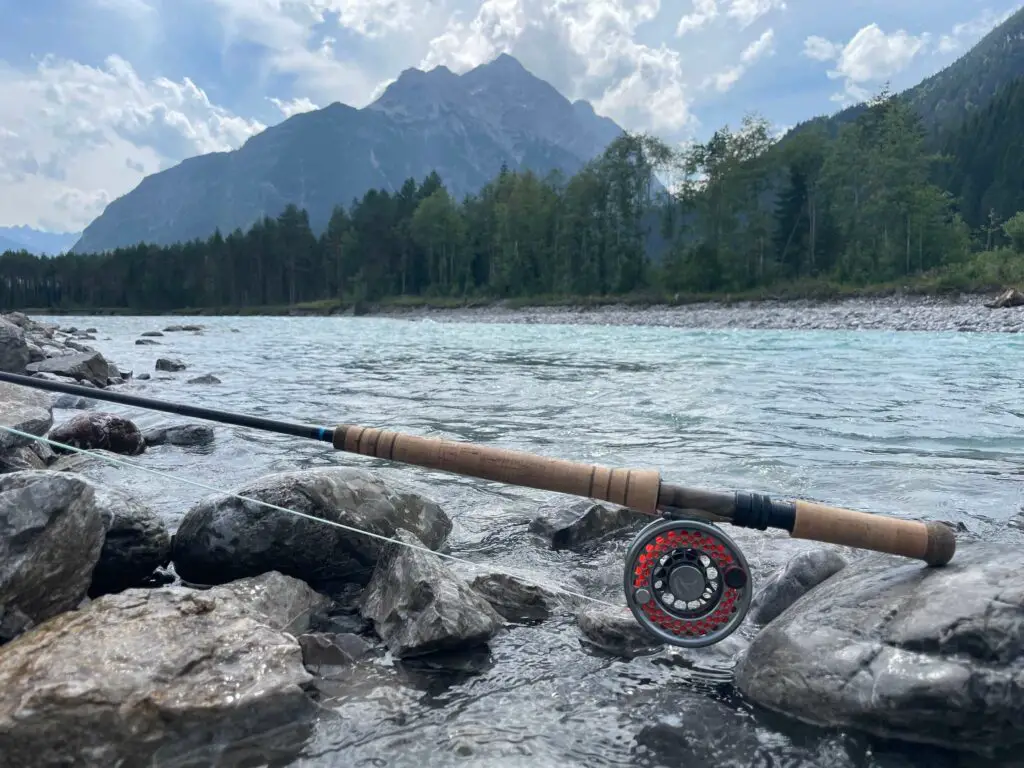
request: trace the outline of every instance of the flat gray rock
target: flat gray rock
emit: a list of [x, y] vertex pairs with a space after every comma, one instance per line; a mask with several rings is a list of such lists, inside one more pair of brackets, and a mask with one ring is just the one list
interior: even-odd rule
[[1014, 749], [1024, 744], [1024, 556], [1017, 546], [984, 544], [961, 540], [955, 558], [944, 568], [930, 568], [906, 558], [874, 554], [854, 562], [807, 593], [759, 633], [737, 668], [737, 685], [745, 697], [762, 706], [821, 726], [859, 729], [876, 735], [985, 754], [992, 748]]
[[[306, 591], [306, 603], [316, 599], [307, 586], [277, 574], [259, 581], [201, 591], [180, 587], [131, 590], [97, 599], [83, 609], [62, 614], [0, 649], [0, 751], [6, 764], [21, 766], [108, 768], [112, 766], [265, 764], [238, 761], [239, 752], [264, 761], [298, 746], [307, 735], [318, 710], [306, 692], [313, 678], [303, 665], [301, 646], [291, 634], [281, 630], [267, 614], [285, 614], [298, 591]], [[256, 606], [247, 595], [256, 592], [264, 602]]]
[[[94, 351], [85, 351], [61, 355], [44, 360], [28, 364], [25, 369], [32, 373], [49, 373], [74, 379], [79, 383], [86, 382], [100, 388], [105, 387], [112, 373], [110, 365], [101, 353]], [[72, 346], [72, 342], [67, 342], [68, 347]]]

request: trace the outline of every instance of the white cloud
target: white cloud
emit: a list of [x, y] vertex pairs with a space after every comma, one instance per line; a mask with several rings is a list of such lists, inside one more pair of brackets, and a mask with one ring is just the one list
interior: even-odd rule
[[637, 27], [654, 19], [660, 9], [658, 0], [484, 0], [470, 21], [454, 15], [445, 30], [431, 41], [428, 52], [419, 65], [423, 69], [443, 64], [460, 73], [506, 52], [520, 58], [535, 74], [551, 82], [569, 98], [588, 98], [597, 110], [630, 127], [675, 131], [691, 125], [690, 94], [680, 53], [664, 44], [656, 47], [636, 41]]
[[321, 108], [306, 97], [300, 97], [289, 100], [284, 100], [273, 97], [268, 97], [268, 101], [275, 105], [286, 118], [294, 115], [319, 109]]
[[955, 24], [950, 33], [941, 36], [936, 47], [936, 53], [947, 54], [963, 51], [978, 41], [994, 28], [1005, 21], [1022, 7], [1018, 5], [1000, 14], [996, 13], [990, 9], [986, 9], [976, 17], [968, 21]]
[[681, 36], [690, 31], [699, 30], [717, 17], [719, 13], [718, 9], [717, 0], [693, 0], [693, 12], [686, 14], [680, 18], [676, 31], [676, 36]]
[[744, 49], [741, 55], [739, 63], [723, 71], [708, 78], [704, 82], [704, 87], [714, 86], [716, 90], [723, 92], [728, 91], [745, 73], [751, 64], [766, 56], [774, 55], [774, 30], [770, 28]]
[[915, 36], [901, 29], [887, 35], [877, 24], [873, 23], [863, 27], [843, 46], [816, 36], [805, 38], [803, 55], [818, 61], [835, 61], [835, 67], [827, 72], [828, 78], [844, 80], [844, 91], [833, 96], [833, 100], [848, 103], [863, 101], [870, 95], [867, 86], [871, 84], [880, 84], [902, 71], [914, 58], [925, 50], [931, 37], [926, 33]]
[[191, 155], [234, 148], [265, 127], [257, 121], [245, 119], [211, 103], [204, 91], [188, 78], [176, 82], [163, 77], [143, 81], [126, 60], [110, 55], [99, 68], [51, 57], [44, 57], [35, 69], [27, 72], [0, 66], [0, 123], [6, 127], [0, 139], [0, 184], [5, 192], [0, 224], [26, 224], [46, 229], [71, 231], [85, 226], [111, 200], [133, 188], [144, 176]]
[[746, 28], [762, 17], [775, 10], [786, 10], [786, 3], [782, 0], [731, 0], [726, 15], [737, 21], [741, 28]]

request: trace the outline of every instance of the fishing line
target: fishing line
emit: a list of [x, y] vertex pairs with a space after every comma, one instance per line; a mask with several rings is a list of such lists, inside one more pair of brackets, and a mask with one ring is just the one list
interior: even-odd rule
[[495, 569], [458, 557], [361, 529], [335, 521], [321, 518], [255, 498], [224, 490], [198, 481], [177, 476], [99, 452], [80, 448], [29, 433], [1, 424], [0, 429], [17, 436], [30, 439], [69, 451], [101, 459], [112, 465], [134, 468], [176, 483], [184, 483], [213, 493], [256, 504], [284, 513], [326, 524], [343, 530], [440, 557], [485, 573], [499, 572], [522, 580], [549, 591], [588, 601], [618, 610], [625, 609], [625, 605], [617, 604], [533, 579], [502, 568]]

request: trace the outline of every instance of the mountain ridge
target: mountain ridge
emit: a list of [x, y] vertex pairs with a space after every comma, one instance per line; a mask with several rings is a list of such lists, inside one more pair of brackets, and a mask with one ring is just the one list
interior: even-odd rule
[[84, 231], [72, 250], [77, 253], [105, 251], [142, 242], [167, 244], [245, 228], [264, 216], [276, 216], [291, 202], [308, 211], [314, 232], [323, 231], [336, 204], [346, 206], [372, 188], [397, 191], [408, 177], [420, 180], [436, 170], [455, 199], [478, 190], [505, 165], [514, 170], [530, 169], [542, 175], [556, 170], [570, 176], [599, 154], [623, 129], [582, 100], [571, 102], [548, 83], [535, 76], [506, 53], [459, 76], [442, 66], [426, 71], [406, 68], [374, 102], [360, 109], [337, 101], [317, 110], [296, 114], [248, 139], [236, 150], [195, 156], [143, 179], [134, 189], [115, 200]]

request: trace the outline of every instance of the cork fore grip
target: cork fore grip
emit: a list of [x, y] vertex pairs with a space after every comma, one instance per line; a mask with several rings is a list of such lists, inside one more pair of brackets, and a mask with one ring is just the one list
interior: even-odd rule
[[660, 472], [652, 469], [621, 469], [544, 457], [528, 453], [463, 442], [421, 437], [393, 431], [352, 425], [340, 425], [334, 429], [333, 446], [339, 450], [508, 484], [564, 493], [597, 500], [603, 500], [649, 514], [656, 514], [660, 484]]
[[804, 501], [795, 501], [795, 521], [790, 535], [795, 538], [807, 539], [888, 553], [922, 560], [931, 565], [944, 565], [952, 559], [956, 548], [956, 538], [952, 529], [941, 523], [906, 520], [827, 506]]

